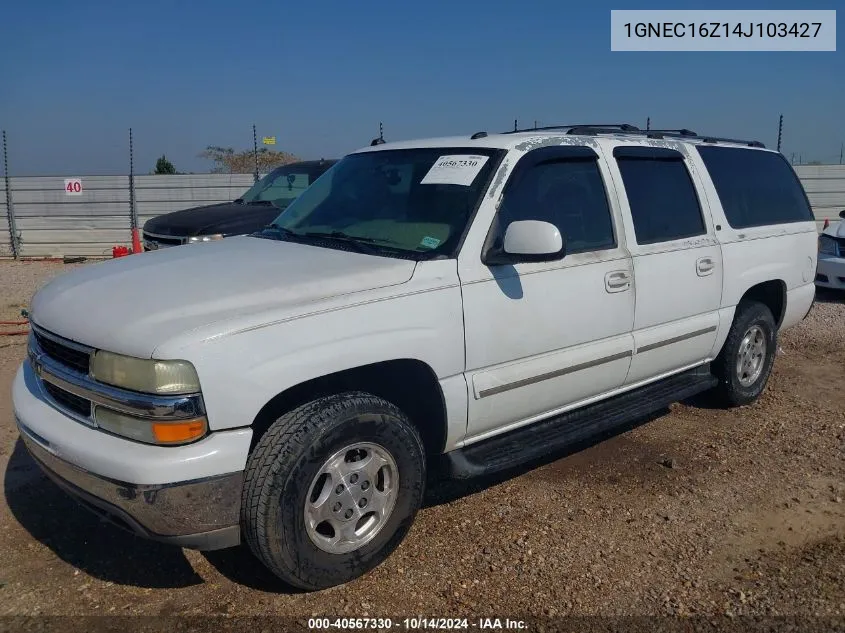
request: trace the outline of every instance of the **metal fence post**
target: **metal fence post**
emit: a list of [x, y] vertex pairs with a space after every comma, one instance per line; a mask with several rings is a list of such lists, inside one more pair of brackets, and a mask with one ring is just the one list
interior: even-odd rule
[[138, 222], [135, 193], [134, 170], [134, 153], [132, 128], [129, 128], [129, 155], [130, 161], [129, 184], [130, 212], [130, 220], [132, 243], [133, 253], [137, 254], [141, 252], [141, 247], [140, 238], [138, 230]]
[[5, 190], [6, 194], [8, 223], [10, 235], [10, 241], [13, 257], [17, 260], [20, 256], [20, 249], [14, 211], [13, 197], [8, 166], [8, 155], [6, 131], [2, 131], [4, 169]]
[[259, 179], [258, 158], [257, 135], [256, 131], [256, 127], [253, 123], [252, 130], [253, 130], [254, 152], [254, 182], [257, 182]]

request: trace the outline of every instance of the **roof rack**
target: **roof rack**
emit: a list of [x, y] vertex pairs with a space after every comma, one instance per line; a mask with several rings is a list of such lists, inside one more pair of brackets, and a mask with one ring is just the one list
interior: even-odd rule
[[516, 129], [504, 132], [502, 134], [509, 134], [527, 132], [557, 130], [567, 130], [567, 134], [580, 134], [585, 132], [574, 132], [571, 130], [604, 130], [608, 132], [617, 131], [631, 131], [629, 132], [639, 131], [639, 128], [630, 124], [623, 123], [621, 124], [581, 124], [559, 125]]
[[[559, 130], [565, 130], [567, 135], [585, 135], [608, 134], [643, 136], [654, 139], [662, 139], [668, 137], [673, 137], [682, 139], [699, 140], [703, 143], [728, 143], [744, 145], [759, 148], [766, 148], [761, 141], [736, 139], [701, 135], [687, 128], [675, 129], [656, 129], [644, 130], [629, 124], [603, 124], [601, 125], [578, 125], [552, 126], [536, 128], [537, 131]], [[504, 132], [506, 134], [517, 132], [526, 132], [535, 131], [533, 129]]]
[[661, 139], [667, 137], [676, 137], [700, 140], [704, 143], [730, 143], [746, 145], [750, 147], [765, 148], [764, 144], [758, 141], [727, 138], [700, 135], [689, 129], [669, 130], [653, 130], [646, 130], [644, 133], [648, 138]]

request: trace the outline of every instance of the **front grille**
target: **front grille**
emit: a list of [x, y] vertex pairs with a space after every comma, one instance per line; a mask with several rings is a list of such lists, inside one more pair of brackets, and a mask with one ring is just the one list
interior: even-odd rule
[[89, 370], [90, 357], [88, 353], [63, 344], [36, 331], [34, 331], [35, 338], [42, 351], [49, 357], [65, 366], [82, 373], [87, 374]]
[[162, 247], [178, 246], [184, 243], [183, 238], [178, 237], [155, 235], [144, 232], [143, 234], [144, 246], [145, 250], [155, 250]]
[[91, 413], [91, 404], [89, 400], [68, 392], [46, 381], [43, 384], [46, 391], [59, 405], [84, 417], [90, 417]]

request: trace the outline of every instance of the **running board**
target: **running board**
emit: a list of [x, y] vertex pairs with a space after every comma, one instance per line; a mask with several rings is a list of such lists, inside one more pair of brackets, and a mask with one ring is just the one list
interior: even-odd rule
[[719, 382], [710, 372], [709, 363], [636, 389], [523, 427], [443, 454], [447, 475], [458, 480], [493, 474], [548, 455], [567, 447], [606, 435], [611, 435], [625, 425], [653, 414], [673, 403], [686, 399], [715, 387]]

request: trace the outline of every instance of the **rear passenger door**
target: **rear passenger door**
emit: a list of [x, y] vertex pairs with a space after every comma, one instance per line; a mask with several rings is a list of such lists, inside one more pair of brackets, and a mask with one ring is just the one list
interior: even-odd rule
[[635, 297], [634, 352], [626, 386], [672, 373], [704, 361], [709, 357], [716, 341], [721, 298], [723, 269], [721, 249], [715, 237], [712, 218], [699, 194], [701, 184], [693, 166], [680, 151], [668, 148], [617, 145], [613, 150], [614, 176], [620, 191], [629, 249], [633, 259]]

